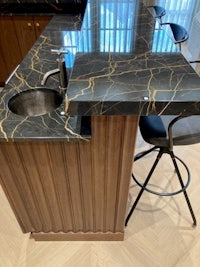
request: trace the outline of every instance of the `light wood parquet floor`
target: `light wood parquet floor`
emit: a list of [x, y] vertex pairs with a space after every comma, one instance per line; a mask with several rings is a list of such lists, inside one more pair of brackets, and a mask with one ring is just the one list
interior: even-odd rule
[[[183, 158], [190, 168], [192, 176], [192, 181], [188, 191], [197, 218], [198, 224], [196, 228], [191, 227], [191, 218], [182, 194], [175, 197], [167, 198], [160, 198], [145, 192], [125, 231], [125, 240], [121, 242], [36, 242], [30, 238], [28, 234], [24, 235], [21, 231], [5, 196], [1, 189], [0, 194], [0, 267], [114, 267], [189, 267], [200, 267], [200, 184], [199, 180], [200, 166], [200, 144], [186, 147], [182, 147], [176, 148], [176, 154]], [[160, 165], [152, 183], [160, 185], [152, 188], [159, 190], [165, 189], [170, 190], [176, 189], [176, 182], [169, 183], [169, 178], [174, 176], [173, 168], [167, 164], [168, 160], [164, 158], [164, 161]], [[147, 169], [151, 164], [153, 156], [149, 156], [146, 160], [140, 162], [134, 166], [134, 171], [138, 178], [144, 176]], [[138, 187], [131, 182], [129, 198], [129, 207], [138, 191]], [[149, 147], [139, 136], [137, 143], [136, 153]]]

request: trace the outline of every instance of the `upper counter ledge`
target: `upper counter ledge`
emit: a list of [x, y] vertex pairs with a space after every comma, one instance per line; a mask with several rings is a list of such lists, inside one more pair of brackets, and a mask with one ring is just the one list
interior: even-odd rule
[[[184, 110], [186, 113], [200, 114], [200, 79], [192, 68], [174, 44], [167, 31], [159, 26], [148, 10], [142, 3], [144, 1], [129, 1], [126, 3], [118, 1], [106, 1], [89, 1], [84, 18], [76, 61], [74, 66], [67, 93], [69, 101], [69, 114], [92, 115], [106, 115], [149, 114], [178, 114]], [[176, 20], [175, 15], [172, 19]]]

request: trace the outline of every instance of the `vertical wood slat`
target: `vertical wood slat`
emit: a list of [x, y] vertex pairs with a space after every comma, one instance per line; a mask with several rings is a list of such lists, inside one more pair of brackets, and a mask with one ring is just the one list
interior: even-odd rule
[[92, 163], [93, 188], [94, 192], [94, 232], [96, 232], [103, 231], [104, 227], [104, 215], [105, 205], [104, 207], [105, 199], [105, 176], [106, 148], [106, 119], [108, 118], [103, 116], [98, 118], [94, 117], [93, 116], [92, 127], [92, 144], [91, 148], [92, 158], [91, 157]]
[[59, 209], [57, 194], [55, 185], [54, 183], [55, 179], [53, 171], [53, 166], [52, 161], [49, 155], [49, 143], [41, 142], [37, 142], [39, 143], [33, 143], [31, 144], [32, 150], [32, 152], [34, 156], [36, 167], [38, 171], [40, 178], [43, 190], [48, 208], [50, 216], [53, 231], [57, 232], [61, 230], [62, 228], [61, 217]]
[[91, 142], [80, 142], [79, 145], [79, 151], [80, 173], [82, 181], [83, 199], [82, 198], [84, 210], [84, 219], [83, 217], [84, 223], [84, 232], [92, 231], [90, 230], [93, 229], [94, 231], [94, 186], [92, 172], [92, 163], [91, 146]]
[[133, 162], [134, 152], [136, 139], [136, 135], [138, 126], [138, 117], [136, 116], [126, 116], [125, 120], [123, 137], [123, 141], [121, 155], [121, 162], [119, 170], [118, 183], [117, 203], [116, 208], [116, 214], [115, 231], [117, 232], [124, 228], [124, 221], [126, 214], [126, 204], [127, 206], [129, 188], [131, 173]]
[[106, 177], [107, 175], [106, 182], [107, 193], [106, 214], [106, 224], [105, 228], [110, 231], [113, 232], [115, 231], [115, 215], [116, 207], [118, 192], [118, 185], [119, 171], [121, 163], [121, 148], [123, 144], [123, 127], [121, 127], [124, 123], [125, 122], [121, 122], [121, 117], [116, 117], [118, 118], [112, 118], [108, 121], [108, 125], [109, 124], [111, 120], [114, 123], [111, 123], [111, 127], [106, 127], [108, 128], [107, 135], [107, 147], [106, 145], [107, 154]]
[[0, 161], [2, 185], [14, 210], [18, 220], [24, 232], [32, 231], [36, 233], [61, 232], [67, 233], [71, 232], [75, 233], [82, 232], [104, 233], [108, 232], [115, 233], [124, 231], [124, 223], [131, 171], [135, 139], [135, 134], [137, 127], [137, 117], [131, 116], [101, 116], [97, 117], [92, 117], [92, 137], [91, 141], [68, 142], [61, 141], [51, 142], [45, 141], [33, 142], [1, 143], [0, 148]]
[[[51, 222], [50, 224], [51, 219], [48, 206], [44, 192], [43, 185], [40, 174], [35, 161], [35, 154], [38, 153], [33, 151], [38, 151], [38, 148], [36, 143], [33, 147], [30, 142], [24, 142], [22, 143], [15, 144], [15, 145], [18, 149], [20, 156], [22, 162], [26, 171], [26, 175], [29, 181], [31, 192], [32, 190], [33, 197], [35, 204], [35, 210], [39, 211], [38, 212], [38, 215], [41, 221], [43, 231], [47, 232], [51, 230]], [[36, 228], [35, 231], [38, 231], [39, 228]]]
[[54, 144], [53, 145], [49, 145], [49, 150], [51, 157], [51, 161], [53, 162], [54, 176], [55, 182], [54, 182], [58, 196], [59, 200], [60, 210], [62, 221], [62, 231], [66, 232], [68, 231], [72, 231], [73, 229], [73, 218], [71, 193], [70, 189], [68, 176], [67, 173], [67, 166], [66, 153], [65, 146], [60, 142], [54, 142]]
[[81, 195], [81, 191], [80, 187], [81, 187], [79, 180], [79, 169], [77, 157], [78, 157], [77, 152], [77, 143], [69, 142], [65, 147], [66, 162], [67, 168], [68, 173], [67, 174], [68, 177], [70, 190], [72, 207], [73, 213], [73, 222], [74, 222], [73, 226], [73, 230], [74, 232], [78, 232], [83, 230], [83, 212]]

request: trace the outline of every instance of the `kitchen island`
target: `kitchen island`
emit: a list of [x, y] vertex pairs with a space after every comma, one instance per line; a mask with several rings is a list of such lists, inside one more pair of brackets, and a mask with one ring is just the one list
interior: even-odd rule
[[[30, 232], [32, 237], [38, 240], [124, 240], [124, 225], [138, 119], [140, 115], [163, 114], [200, 114], [200, 79], [162, 28], [155, 29], [155, 20], [141, 1], [128, 1], [127, 5], [117, 1], [88, 1], [83, 19], [79, 16], [55, 15], [1, 93], [0, 128], [1, 145], [0, 149], [1, 183], [23, 232]], [[57, 68], [56, 56], [49, 51], [53, 49], [60, 49], [61, 47], [69, 52], [65, 57], [69, 80], [64, 102], [54, 111], [38, 116], [20, 116], [9, 111], [9, 100], [17, 93], [40, 86], [43, 75], [48, 71]], [[163, 52], [153, 51], [155, 33], [168, 39], [172, 50]], [[47, 82], [48, 88], [58, 89], [59, 82], [56, 75], [49, 77]], [[107, 14], [108, 21], [102, 20], [103, 14]]]

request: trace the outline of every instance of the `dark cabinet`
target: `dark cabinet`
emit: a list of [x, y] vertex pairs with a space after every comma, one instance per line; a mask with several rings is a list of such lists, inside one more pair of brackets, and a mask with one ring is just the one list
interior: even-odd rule
[[42, 32], [43, 30], [50, 20], [51, 17], [47, 16], [42, 17], [40, 16], [33, 17], [31, 16], [17, 16], [15, 17], [14, 18], [14, 23], [17, 36], [22, 56], [24, 58]]
[[2, 86], [5, 82], [9, 75], [21, 61], [22, 57], [21, 51], [19, 45], [16, 31], [15, 30], [13, 18], [9, 16], [4, 16], [0, 17], [0, 55], [1, 53], [0, 60], [1, 60], [0, 67], [0, 74], [1, 72], [0, 81], [0, 85]]
[[50, 20], [52, 16], [1, 16], [0, 19], [0, 33], [1, 31], [0, 40], [0, 86], [4, 85], [5, 82], [8, 77], [16, 67], [21, 62], [33, 45]]
[[2, 80], [3, 82], [6, 78], [7, 76], [8, 78], [8, 72], [7, 67], [2, 54], [2, 48], [0, 43], [0, 86], [1, 86], [3, 85]]

